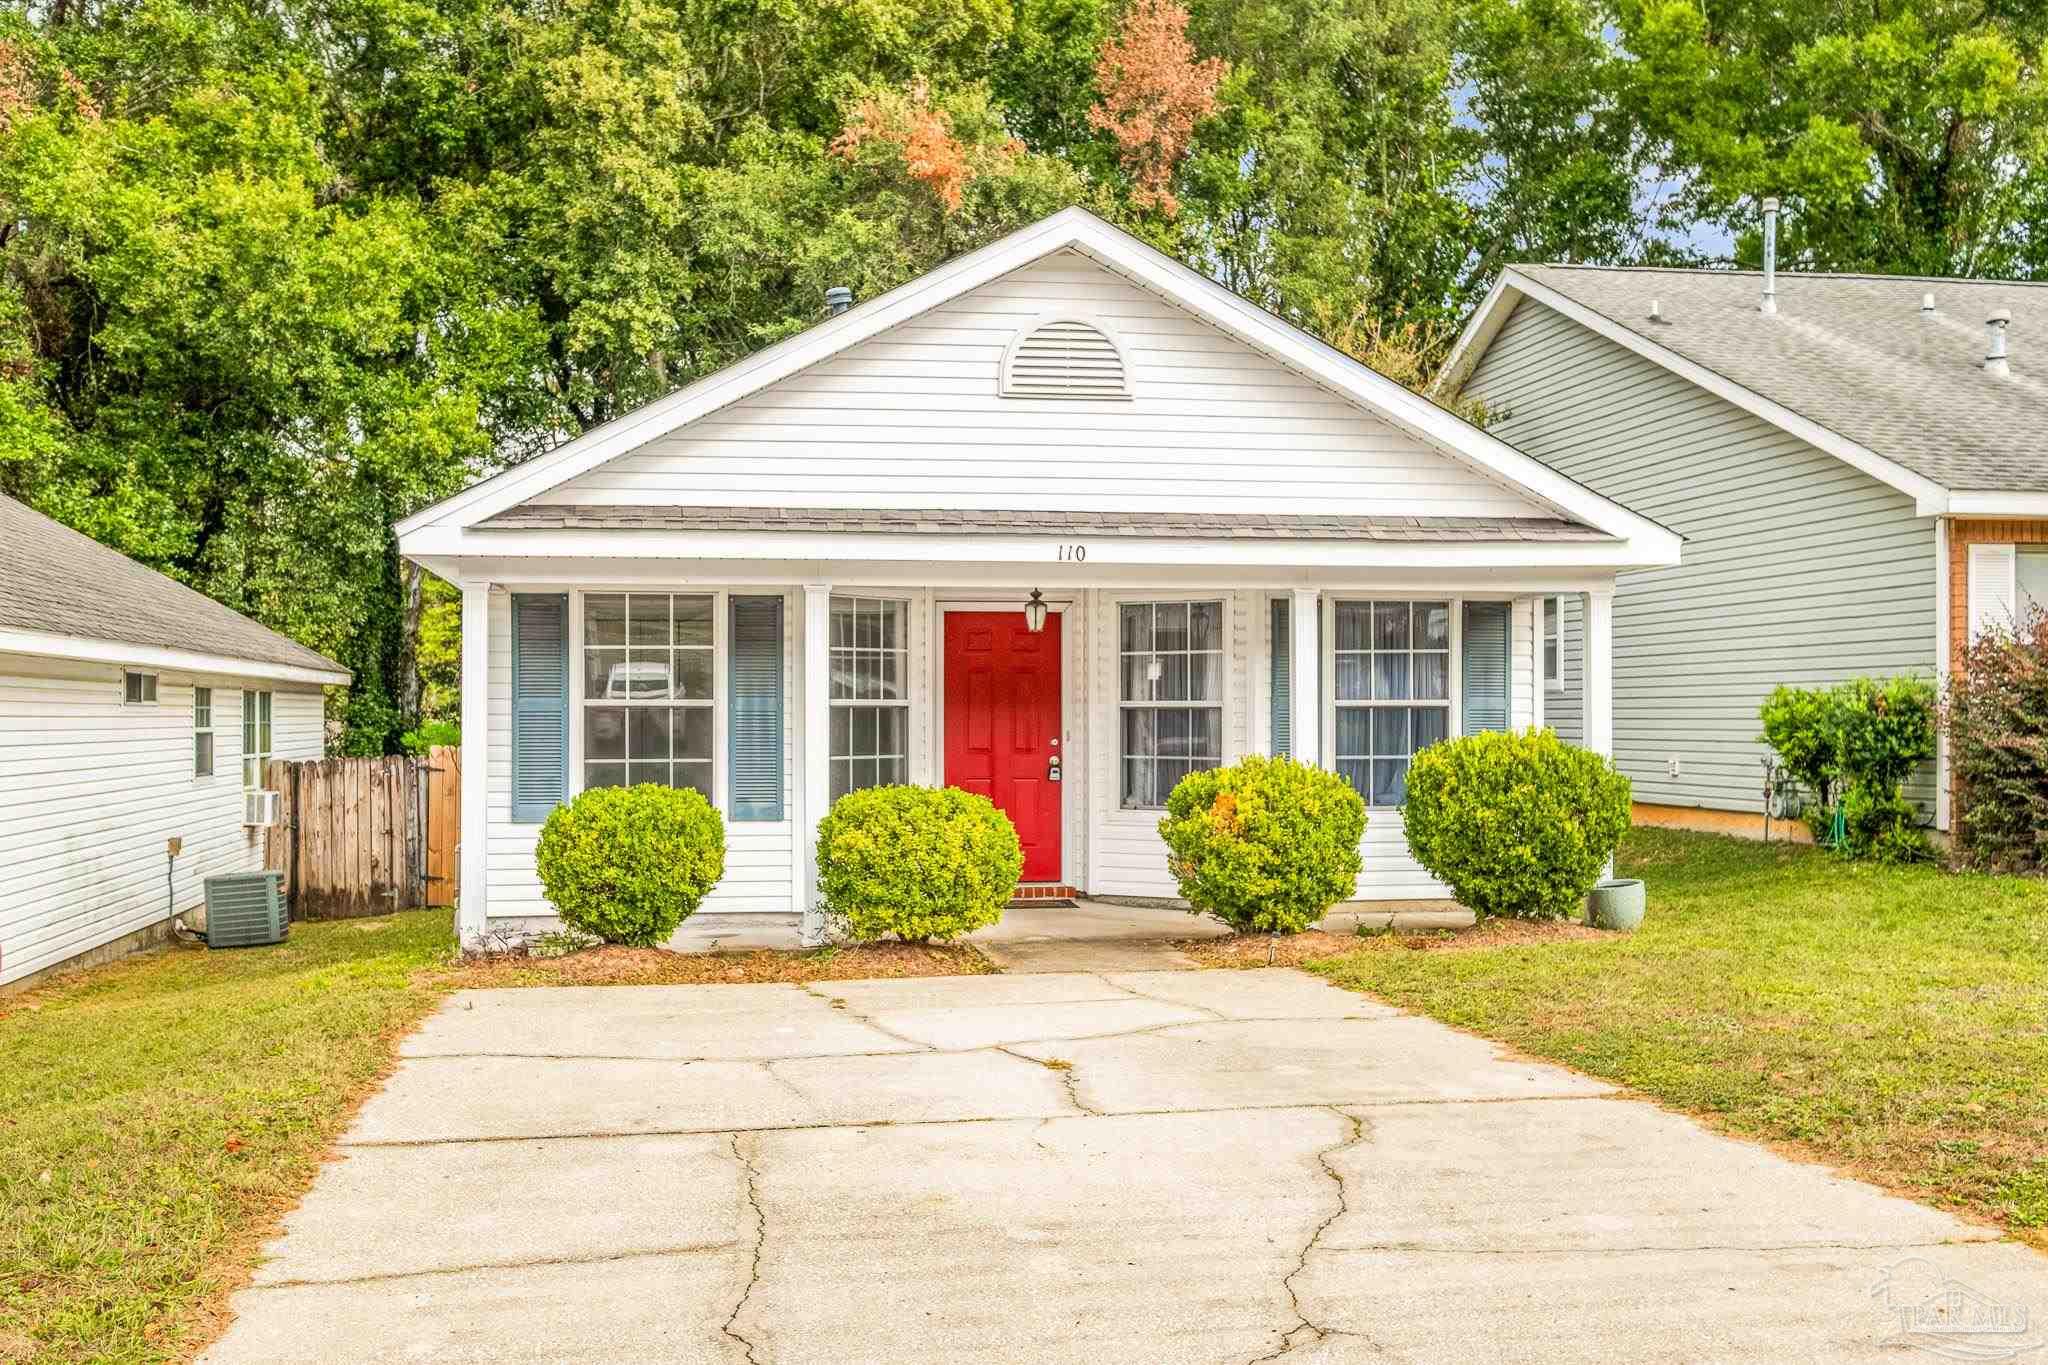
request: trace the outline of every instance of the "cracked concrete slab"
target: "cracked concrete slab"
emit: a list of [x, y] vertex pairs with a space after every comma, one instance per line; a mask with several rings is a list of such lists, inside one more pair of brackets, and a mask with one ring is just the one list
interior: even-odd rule
[[1396, 1017], [1287, 1020], [1223, 1020], [1168, 1027], [1121, 1037], [1015, 1045], [1014, 1050], [1028, 1056], [1072, 1061], [1086, 1106], [1101, 1113], [1315, 1104], [1517, 1099], [1607, 1094], [1612, 1088], [1554, 1066], [1508, 1058], [1495, 1046], [1420, 1018]]
[[[437, 1014], [287, 1226], [207, 1365], [407, 1359], [470, 1361], [1156, 1361], [1320, 1365], [1445, 1359], [1899, 1360], [1898, 1303], [2008, 1306], [2048, 1323], [2048, 1260], [1953, 1218], [1702, 1129], [1570, 1073], [1285, 970], [837, 983], [814, 987], [699, 987], [491, 992], [454, 1021]], [[712, 1045], [764, 1057], [691, 1060], [611, 1054], [622, 1037], [643, 1051]], [[544, 1037], [572, 1051], [542, 1056], [468, 1051]]]
[[328, 1282], [547, 1261], [569, 1261], [734, 1247], [743, 1240], [742, 1198], [725, 1134], [536, 1142], [450, 1143], [419, 1148], [355, 1147], [327, 1169], [299, 1208], [288, 1216], [275, 1255], [256, 1271], [254, 1283]]
[[[1474, 1251], [1511, 1246], [1526, 1251], [1607, 1251], [1654, 1246], [1673, 1249], [1906, 1244], [1963, 1239], [1994, 1240], [1996, 1230], [1963, 1225], [1950, 1216], [1778, 1155], [1760, 1146], [1716, 1138], [1690, 1120], [1639, 1102], [1613, 1098], [1448, 1106], [1401, 1106], [1364, 1110], [1374, 1130], [1374, 1141], [1332, 1158], [1352, 1192], [1349, 1211], [1323, 1238], [1324, 1248]], [[1646, 1154], [1686, 1152], [1683, 1162], [1646, 1158]], [[1474, 1184], [1484, 1184], [1489, 1198], [1473, 1200]]]

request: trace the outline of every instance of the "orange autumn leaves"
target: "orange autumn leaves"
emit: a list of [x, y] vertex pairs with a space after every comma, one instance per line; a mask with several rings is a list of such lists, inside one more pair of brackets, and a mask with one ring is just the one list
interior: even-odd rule
[[[1172, 175], [1191, 144], [1196, 125], [1217, 109], [1216, 92], [1228, 68], [1219, 58], [1200, 58], [1187, 35], [1189, 12], [1173, 0], [1136, 0], [1098, 51], [1095, 76], [1099, 100], [1088, 110], [1089, 123], [1115, 140], [1120, 161], [1131, 178], [1133, 204], [1174, 216], [1180, 205], [1171, 190]], [[866, 146], [879, 143], [898, 148], [909, 176], [930, 189], [948, 213], [961, 208], [965, 187], [979, 174], [1024, 152], [1017, 140], [974, 147], [958, 139], [949, 113], [933, 105], [929, 85], [920, 78], [905, 92], [880, 92], [860, 100], [830, 151], [850, 161]]]

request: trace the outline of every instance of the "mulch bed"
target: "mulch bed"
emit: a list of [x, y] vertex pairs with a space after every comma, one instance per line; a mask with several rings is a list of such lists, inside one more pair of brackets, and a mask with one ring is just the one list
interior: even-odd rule
[[797, 951], [759, 950], [707, 953], [679, 953], [665, 949], [599, 946], [545, 959], [516, 953], [470, 958], [434, 974], [434, 981], [456, 988], [747, 983], [798, 983], [858, 979], [991, 974], [998, 969], [975, 949], [964, 945], [877, 943]]
[[1268, 966], [1297, 966], [1311, 960], [1364, 951], [1450, 952], [1613, 937], [1612, 933], [1573, 922], [1492, 919], [1467, 929], [1356, 935], [1313, 930], [1277, 939], [1259, 934], [1188, 940], [1175, 945], [1204, 968], [1260, 968]]

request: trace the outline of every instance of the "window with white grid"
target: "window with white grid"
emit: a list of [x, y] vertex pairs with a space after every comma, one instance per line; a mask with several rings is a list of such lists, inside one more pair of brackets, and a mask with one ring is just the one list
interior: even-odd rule
[[1219, 601], [1122, 603], [1119, 615], [1121, 805], [1125, 808], [1162, 808], [1174, 787], [1188, 773], [1220, 766], [1222, 759], [1222, 692], [1224, 667], [1223, 604]]
[[907, 782], [909, 719], [907, 605], [901, 600], [833, 596], [830, 605], [830, 763], [831, 795], [834, 800], [852, 790]]
[[1388, 601], [1338, 601], [1334, 607], [1335, 740], [1334, 757], [1336, 768], [1373, 807], [1398, 807], [1405, 799], [1405, 779], [1411, 755], [1450, 734], [1450, 606], [1447, 601]]
[[693, 788], [714, 802], [714, 598], [711, 594], [636, 593], [588, 594], [583, 600], [583, 786], [587, 788], [648, 783]]

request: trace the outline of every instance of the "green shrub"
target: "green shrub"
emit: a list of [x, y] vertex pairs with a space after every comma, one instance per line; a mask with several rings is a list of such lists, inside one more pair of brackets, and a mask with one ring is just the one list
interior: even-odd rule
[[1193, 913], [1214, 915], [1239, 932], [1297, 933], [1315, 924], [1333, 904], [1354, 896], [1362, 864], [1360, 846], [1366, 822], [1364, 801], [1336, 774], [1288, 759], [1253, 756], [1231, 766], [1190, 773], [1173, 788], [1159, 830], [1169, 850], [1169, 867]]
[[667, 940], [719, 881], [724, 873], [725, 845], [722, 817], [698, 791], [653, 785], [625, 788], [595, 788], [550, 812], [539, 836], [535, 859], [543, 889], [567, 929], [614, 943], [651, 947]]
[[1932, 849], [1901, 789], [1916, 767], [1935, 754], [1936, 697], [1931, 683], [1908, 676], [1880, 681], [1861, 677], [1826, 689], [1776, 688], [1762, 708], [1763, 739], [1775, 750], [1783, 767], [1816, 798], [1806, 815], [1818, 841], [1842, 855], [1891, 863], [1918, 861], [1932, 856]]
[[1482, 917], [1561, 918], [1576, 914], [1607, 865], [1630, 822], [1631, 786], [1603, 755], [1563, 743], [1549, 729], [1519, 733], [1481, 733], [1429, 746], [1414, 757], [1408, 776], [1403, 818], [1408, 843], [1419, 864], [1451, 888], [1458, 901]]
[[1959, 669], [1950, 675], [1945, 705], [1954, 806], [1955, 852], [1967, 866], [1996, 871], [2038, 872], [2048, 867], [2048, 618], [2036, 613], [2018, 632], [1990, 631], [1969, 646]]
[[461, 739], [460, 725], [446, 721], [425, 721], [417, 728], [403, 733], [400, 737], [401, 748], [408, 754], [425, 757], [434, 747], [449, 746], [459, 746]]
[[1015, 890], [1022, 867], [1023, 853], [1013, 824], [988, 798], [953, 788], [886, 786], [859, 790], [838, 798], [818, 828], [817, 849], [820, 895], [826, 912], [849, 937], [865, 941], [893, 934], [906, 941], [945, 940], [997, 922]]

